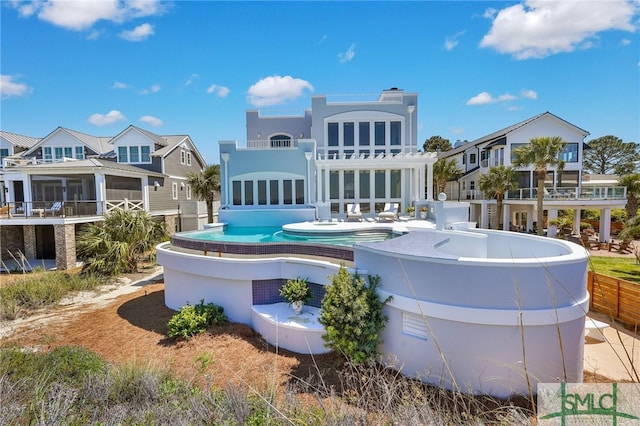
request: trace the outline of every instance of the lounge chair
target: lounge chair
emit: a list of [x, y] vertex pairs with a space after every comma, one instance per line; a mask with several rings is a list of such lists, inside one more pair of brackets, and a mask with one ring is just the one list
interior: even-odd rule
[[354, 203], [350, 203], [348, 204], [347, 205], [347, 220], [349, 221], [354, 220], [361, 221], [362, 219], [362, 214], [360, 210], [360, 205], [359, 203], [353, 204]]
[[11, 212], [11, 208], [10, 206], [7, 206], [0, 208], [0, 218], [10, 218], [12, 217]]
[[581, 242], [584, 247], [589, 250], [598, 250], [600, 246], [600, 242], [598, 240], [594, 240], [590, 239], [587, 235], [581, 235]]
[[378, 217], [378, 221], [394, 221], [397, 219], [398, 205], [397, 203], [385, 203], [383, 211], [379, 212]]
[[52, 204], [50, 208], [46, 208], [45, 211], [45, 215], [52, 216], [57, 216], [61, 214], [62, 206], [63, 208], [63, 203], [59, 201], [57, 201]]
[[616, 243], [617, 242], [612, 241], [609, 246], [609, 251], [616, 251], [621, 254], [625, 254], [626, 253], [628, 254], [633, 253], [635, 248], [633, 243], [631, 239], [625, 239], [620, 242]]

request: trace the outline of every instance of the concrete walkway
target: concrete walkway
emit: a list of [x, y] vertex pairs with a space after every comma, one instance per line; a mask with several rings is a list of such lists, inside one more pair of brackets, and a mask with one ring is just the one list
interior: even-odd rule
[[605, 314], [590, 313], [588, 317], [611, 325], [600, 330], [604, 336], [604, 342], [588, 336], [585, 338], [584, 355], [584, 369], [606, 377], [616, 382], [625, 381], [640, 382], [640, 336], [634, 334], [620, 325], [611, 322]]

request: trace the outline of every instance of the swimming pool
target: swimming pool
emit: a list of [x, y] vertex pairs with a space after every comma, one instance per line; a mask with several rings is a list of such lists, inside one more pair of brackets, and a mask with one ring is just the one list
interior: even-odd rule
[[384, 241], [395, 236], [391, 231], [384, 229], [373, 229], [338, 231], [323, 229], [323, 232], [307, 232], [268, 226], [245, 227], [231, 226], [220, 226], [204, 230], [181, 233], [180, 235], [186, 238], [205, 241], [236, 243], [299, 243], [324, 244], [351, 247], [357, 242], [373, 242]]

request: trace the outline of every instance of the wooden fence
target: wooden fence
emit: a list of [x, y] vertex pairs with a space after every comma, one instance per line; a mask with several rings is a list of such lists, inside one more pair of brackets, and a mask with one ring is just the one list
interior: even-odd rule
[[589, 271], [587, 283], [590, 296], [590, 310], [608, 315], [633, 329], [640, 328], [640, 284]]

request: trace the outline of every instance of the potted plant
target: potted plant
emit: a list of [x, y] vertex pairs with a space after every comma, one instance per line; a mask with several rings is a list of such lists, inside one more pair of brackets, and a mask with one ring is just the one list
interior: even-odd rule
[[426, 206], [422, 206], [420, 209], [420, 215], [421, 219], [426, 219], [428, 210]]
[[296, 314], [300, 314], [305, 303], [307, 303], [312, 297], [311, 289], [308, 284], [308, 279], [304, 279], [299, 277], [295, 279], [289, 279], [279, 290], [280, 295], [288, 301]]
[[415, 207], [413, 206], [408, 206], [406, 209], [406, 213], [411, 216], [413, 216], [415, 211]]

